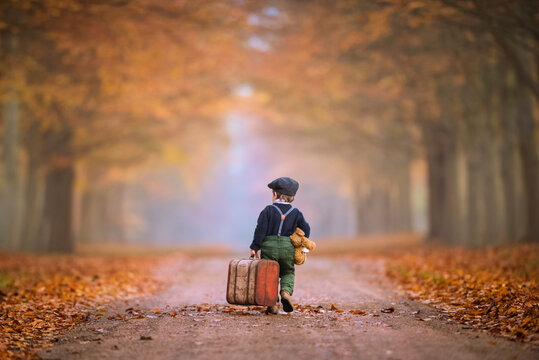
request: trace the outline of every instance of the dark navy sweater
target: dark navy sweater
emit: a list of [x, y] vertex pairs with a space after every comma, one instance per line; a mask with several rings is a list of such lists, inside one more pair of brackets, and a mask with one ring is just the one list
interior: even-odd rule
[[[259, 216], [253, 239], [250, 248], [254, 250], [259, 250], [266, 236], [277, 235], [281, 219], [281, 215], [275, 207], [271, 205], [267, 205], [262, 211]], [[310, 226], [305, 220], [303, 215], [299, 209], [294, 208], [294, 210], [286, 216], [281, 231], [281, 236], [288, 236], [292, 235], [297, 227], [298, 227], [304, 231], [306, 237], [310, 237]], [[275, 203], [280, 209], [284, 215], [291, 207], [291, 204]]]

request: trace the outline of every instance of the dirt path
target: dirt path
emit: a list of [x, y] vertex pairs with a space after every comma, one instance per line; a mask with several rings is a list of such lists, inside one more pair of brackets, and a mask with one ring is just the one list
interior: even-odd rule
[[[260, 310], [228, 306], [224, 300], [228, 259], [220, 258], [191, 260], [161, 269], [158, 275], [172, 279], [172, 286], [164, 293], [153, 298], [127, 300], [108, 307], [105, 316], [93, 317], [90, 322], [65, 334], [51, 349], [44, 350], [40, 355], [46, 359], [99, 359], [114, 358], [137, 359], [294, 359], [332, 359], [336, 358], [359, 359], [539, 359], [539, 351], [528, 345], [523, 345], [451, 324], [440, 312], [425, 305], [411, 301], [391, 290], [392, 286], [383, 276], [383, 263], [367, 260], [357, 263], [345, 260], [310, 258], [307, 264], [297, 268], [295, 301], [303, 311], [273, 316], [264, 315]], [[364, 310], [370, 315], [352, 314], [349, 310]], [[130, 320], [111, 319], [117, 313]], [[380, 312], [387, 308], [395, 308], [391, 313]], [[341, 311], [331, 310], [332, 303]]]

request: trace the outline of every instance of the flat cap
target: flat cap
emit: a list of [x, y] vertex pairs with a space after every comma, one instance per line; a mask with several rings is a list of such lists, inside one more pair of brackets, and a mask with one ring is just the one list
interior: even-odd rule
[[291, 196], [295, 196], [296, 193], [299, 187], [299, 183], [295, 180], [291, 178], [287, 177], [281, 177], [274, 180], [268, 184], [268, 187], [273, 190], [282, 194]]

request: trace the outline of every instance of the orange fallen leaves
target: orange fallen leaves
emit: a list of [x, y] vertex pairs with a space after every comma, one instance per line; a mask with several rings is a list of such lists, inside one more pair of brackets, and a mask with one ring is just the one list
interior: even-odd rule
[[534, 341], [538, 340], [539, 328], [539, 290], [538, 286], [539, 264], [539, 246], [533, 243], [515, 246], [482, 250], [440, 249], [402, 255], [391, 260], [386, 273], [399, 282], [412, 299], [426, 300], [430, 304], [445, 311], [448, 317], [472, 327], [503, 335], [515, 340]]
[[221, 313], [226, 313], [238, 315], [252, 315], [252, 312], [265, 312], [265, 307], [259, 306], [240, 306], [232, 305], [234, 306], [227, 305], [223, 307], [219, 305], [216, 309], [215, 306], [209, 306], [205, 308], [197, 307], [196, 310], [198, 312], [208, 312], [213, 310], [223, 312]]
[[361, 310], [351, 310], [349, 311], [351, 314], [360, 315], [368, 315], [368, 313]]
[[[102, 305], [110, 301], [128, 296], [156, 291], [160, 284], [151, 278], [149, 268], [155, 264], [155, 259], [145, 258], [90, 257], [78, 256], [47, 256], [0, 254], [0, 358], [23, 358], [36, 357], [35, 352], [46, 345], [62, 330], [68, 329], [87, 319], [92, 309], [97, 309], [97, 315], [104, 316], [107, 310]], [[116, 319], [123, 319], [122, 315], [115, 313], [112, 317]]]

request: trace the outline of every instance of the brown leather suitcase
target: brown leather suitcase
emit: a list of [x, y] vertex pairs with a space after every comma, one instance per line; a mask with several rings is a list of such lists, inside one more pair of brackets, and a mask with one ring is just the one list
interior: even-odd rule
[[252, 305], [271, 306], [276, 304], [278, 299], [279, 271], [279, 264], [275, 261], [271, 260], [251, 259], [232, 259], [229, 264], [227, 290], [227, 302], [231, 304], [244, 305]]

